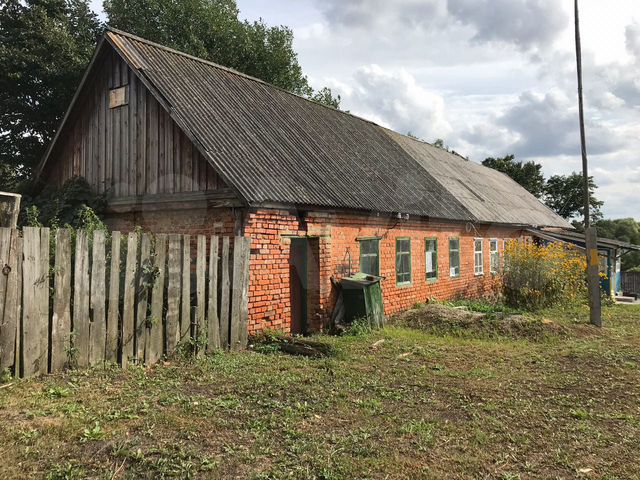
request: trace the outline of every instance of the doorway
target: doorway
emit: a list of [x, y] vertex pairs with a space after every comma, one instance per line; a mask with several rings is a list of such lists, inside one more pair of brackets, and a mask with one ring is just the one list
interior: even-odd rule
[[313, 318], [319, 306], [319, 265], [318, 258], [319, 242], [317, 238], [308, 238], [292, 238], [291, 243], [289, 269], [290, 281], [291, 329], [291, 334], [307, 335], [313, 323]]

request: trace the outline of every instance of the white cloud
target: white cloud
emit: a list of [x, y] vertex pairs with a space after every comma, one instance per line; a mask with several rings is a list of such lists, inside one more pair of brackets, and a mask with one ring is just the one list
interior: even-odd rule
[[425, 139], [446, 138], [453, 130], [445, 116], [445, 105], [442, 96], [419, 85], [411, 74], [404, 70], [388, 71], [375, 64], [361, 67], [353, 74], [350, 90], [344, 89], [338, 84], [331, 85], [343, 96], [344, 107], [355, 113], [402, 133], [410, 132]]

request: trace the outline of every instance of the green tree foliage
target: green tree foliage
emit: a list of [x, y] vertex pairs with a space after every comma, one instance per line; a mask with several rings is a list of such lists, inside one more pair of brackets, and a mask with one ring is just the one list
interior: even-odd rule
[[[614, 239], [638, 245], [640, 245], [640, 223], [632, 218], [623, 218], [625, 219], [604, 220], [600, 220], [595, 223], [597, 230], [598, 237]], [[622, 271], [626, 271], [634, 269], [640, 269], [640, 252], [629, 252], [622, 256], [621, 260], [622, 266]]]
[[[584, 214], [584, 202], [583, 177], [580, 173], [574, 172], [569, 175], [555, 175], [550, 177], [547, 181], [544, 187], [544, 200], [547, 205], [559, 215], [567, 219], [578, 217], [580, 222]], [[591, 217], [594, 222], [602, 218], [601, 208], [604, 202], [598, 200], [594, 194], [597, 187], [594, 181], [593, 177], [589, 177], [590, 207], [590, 213]]]
[[104, 7], [110, 26], [135, 34], [147, 39], [237, 70], [287, 90], [339, 109], [340, 97], [334, 97], [326, 87], [315, 93], [304, 76], [292, 44], [294, 35], [287, 26], [268, 26], [261, 20], [253, 22], [238, 20], [239, 11], [235, 0], [104, 0]]
[[536, 197], [541, 198], [544, 192], [545, 180], [542, 171], [542, 166], [532, 161], [524, 162], [520, 161], [516, 161], [514, 155], [508, 155], [501, 158], [495, 158], [491, 157], [486, 159], [482, 162], [483, 165], [502, 172], [509, 176]]
[[30, 178], [43, 153], [45, 147], [52, 138], [77, 86], [95, 47], [96, 40], [102, 30], [96, 15], [89, 8], [87, 0], [3, 0], [0, 4], [0, 95], [0, 189], [16, 190], [21, 182]]
[[331, 107], [337, 109], [339, 108], [341, 99], [340, 95], [334, 96], [330, 88], [324, 87], [318, 91], [310, 98], [317, 102]]
[[43, 226], [55, 228], [68, 225], [75, 228], [86, 228], [89, 217], [100, 217], [106, 205], [105, 196], [96, 194], [84, 178], [80, 177], [73, 177], [65, 182], [61, 188], [47, 187], [35, 197], [24, 197], [19, 221], [20, 225]]

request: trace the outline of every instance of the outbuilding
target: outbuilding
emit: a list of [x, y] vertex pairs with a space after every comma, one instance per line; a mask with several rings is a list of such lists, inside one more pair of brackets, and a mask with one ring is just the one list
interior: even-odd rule
[[108, 195], [107, 223], [114, 229], [131, 230], [136, 226], [155, 232], [238, 235], [251, 237], [249, 300], [249, 327], [252, 332], [268, 327], [296, 333], [320, 329], [327, 324], [336, 301], [336, 280], [360, 271], [381, 277], [385, 314], [390, 314], [427, 300], [480, 295], [491, 291], [506, 239], [528, 236], [527, 227], [572, 227], [507, 176], [448, 151], [382, 127], [364, 119], [305, 99], [246, 75], [111, 28], [100, 41], [92, 61], [54, 139], [37, 170], [41, 182], [58, 185], [75, 176], [83, 176], [96, 191]]

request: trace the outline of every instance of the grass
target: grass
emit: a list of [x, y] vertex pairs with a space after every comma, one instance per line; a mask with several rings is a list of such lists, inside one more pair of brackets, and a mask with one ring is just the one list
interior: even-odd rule
[[469, 478], [517, 479], [534, 478], [582, 478], [619, 479], [640, 478], [640, 307], [618, 306], [605, 308], [603, 330], [589, 327], [585, 308], [539, 312], [538, 316], [564, 326], [566, 334], [533, 340], [504, 336], [478, 339], [396, 327], [337, 338], [320, 336], [314, 339], [330, 344], [337, 355], [317, 360], [274, 352], [220, 354], [192, 362], [176, 360], [151, 369], [133, 367], [125, 371], [114, 367], [71, 372], [35, 380], [22, 380], [0, 390], [0, 478], [100, 479], [211, 478], [286, 479]]

